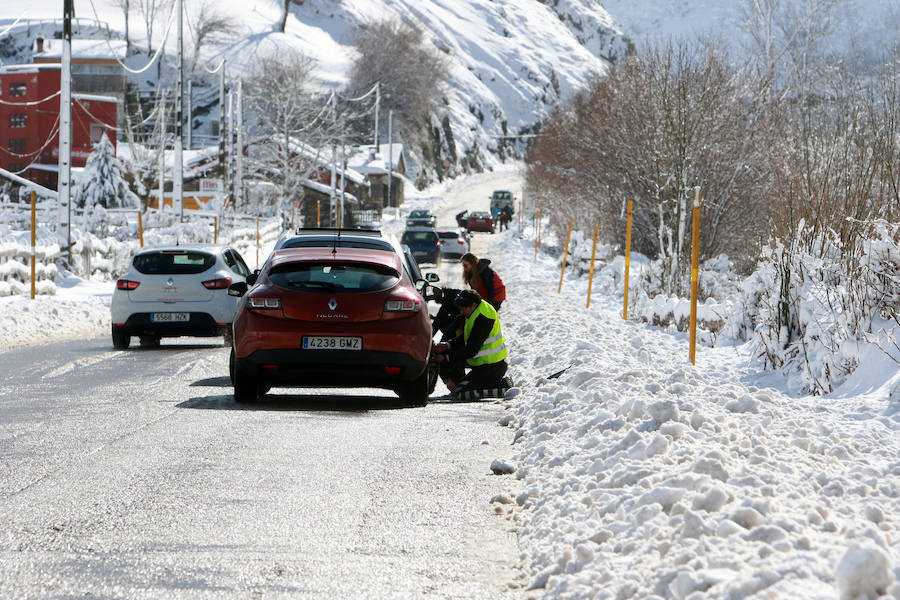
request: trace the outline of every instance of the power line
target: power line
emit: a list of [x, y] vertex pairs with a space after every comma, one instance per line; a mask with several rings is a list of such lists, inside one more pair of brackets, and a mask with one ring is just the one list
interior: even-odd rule
[[[140, 69], [136, 70], [130, 68], [120, 59], [116, 55], [110, 43], [109, 36], [105, 34], [105, 41], [116, 61], [128, 72], [134, 74], [138, 74], [142, 73], [148, 69], [155, 63], [165, 46], [171, 27], [176, 8], [176, 4], [173, 4], [164, 36], [156, 52], [149, 62], [145, 66]], [[99, 16], [92, 0], [89, 0], [93, 11], [99, 23]], [[148, 47], [152, 41], [148, 40]]]
[[4, 31], [0, 32], [0, 37], [3, 37], [21, 21], [27, 13], [27, 11], [23, 11], [23, 12], [12, 24], [7, 27]]
[[40, 100], [25, 102], [11, 102], [0, 99], [0, 104], [11, 106], [34, 106], [40, 104], [56, 97], [61, 94], [61, 91], [58, 91]]

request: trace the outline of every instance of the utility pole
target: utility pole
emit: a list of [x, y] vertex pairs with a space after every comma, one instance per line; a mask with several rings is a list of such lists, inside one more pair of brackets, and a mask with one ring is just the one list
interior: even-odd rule
[[159, 200], [158, 209], [161, 214], [164, 210], [164, 191], [165, 169], [166, 130], [166, 96], [164, 88], [160, 94], [158, 110], [160, 115], [159, 168], [158, 198]]
[[187, 96], [188, 100], [187, 105], [187, 113], [186, 117], [187, 127], [187, 147], [189, 150], [193, 148], [192, 133], [192, 106], [193, 102], [192, 89], [192, 80], [188, 80], [187, 85]]
[[[219, 97], [219, 164], [221, 172], [222, 182], [222, 192], [227, 193], [226, 143], [226, 109], [225, 86], [225, 74], [226, 64], [224, 58], [220, 66]], [[226, 206], [228, 202], [227, 195], [222, 207]]]
[[237, 90], [236, 115], [235, 124], [236, 136], [237, 140], [235, 153], [236, 163], [236, 180], [235, 184], [236, 192], [236, 205], [243, 205], [244, 198], [243, 189], [243, 121], [242, 98], [242, 80], [239, 80]]
[[392, 150], [393, 150], [392, 143], [392, 109], [389, 113], [388, 142], [389, 148], [389, 155], [387, 168], [388, 182], [388, 206], [393, 206], [392, 191], [392, 173], [393, 169]]
[[381, 95], [380, 94], [380, 81], [376, 83], [375, 115], [374, 144], [375, 148], [375, 152], [378, 152], [379, 130], [378, 131], [379, 123], [379, 116]]
[[333, 228], [335, 225], [336, 186], [336, 164], [337, 156], [335, 135], [336, 137], [336, 118], [335, 101], [333, 95], [331, 108], [332, 124], [333, 127], [331, 148], [332, 152], [331, 171], [330, 207], [331, 225]]
[[234, 126], [235, 120], [234, 116], [235, 108], [235, 101], [234, 103], [235, 91], [228, 92], [228, 102], [227, 119], [228, 129], [227, 150], [228, 192], [229, 200], [236, 209], [235, 196], [235, 151]]
[[63, 0], [63, 11], [64, 21], [62, 45], [60, 84], [59, 143], [58, 174], [58, 219], [60, 236], [65, 238], [65, 252], [67, 259], [71, 262], [71, 132], [71, 59], [72, 19], [74, 15], [73, 0]]
[[346, 162], [344, 141], [342, 135], [341, 144], [341, 163], [340, 186], [340, 225], [343, 229], [345, 225], [345, 196], [344, 198], [345, 190], [345, 180]]
[[183, 193], [183, 129], [184, 95], [183, 86], [184, 82], [183, 65], [183, 0], [176, 0], [177, 24], [177, 70], [175, 120], [176, 124], [173, 169], [173, 207], [181, 222], [184, 222]]

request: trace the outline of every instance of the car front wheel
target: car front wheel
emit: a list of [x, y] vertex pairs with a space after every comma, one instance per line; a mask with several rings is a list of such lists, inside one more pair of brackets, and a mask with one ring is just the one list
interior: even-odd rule
[[123, 331], [123, 328], [112, 324], [112, 331], [111, 331], [113, 347], [118, 350], [123, 350], [129, 348], [131, 336], [127, 332]]

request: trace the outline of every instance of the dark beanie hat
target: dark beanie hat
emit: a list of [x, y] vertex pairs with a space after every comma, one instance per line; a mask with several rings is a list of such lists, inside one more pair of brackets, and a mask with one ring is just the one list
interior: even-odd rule
[[455, 304], [461, 306], [471, 306], [480, 303], [481, 297], [476, 290], [467, 289], [459, 292], [454, 301]]

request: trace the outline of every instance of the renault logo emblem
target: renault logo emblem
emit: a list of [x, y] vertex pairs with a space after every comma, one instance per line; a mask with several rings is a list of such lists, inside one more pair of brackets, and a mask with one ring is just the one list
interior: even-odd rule
[[334, 311], [337, 307], [338, 303], [337, 303], [336, 299], [333, 298], [329, 300], [328, 304], [329, 310]]

